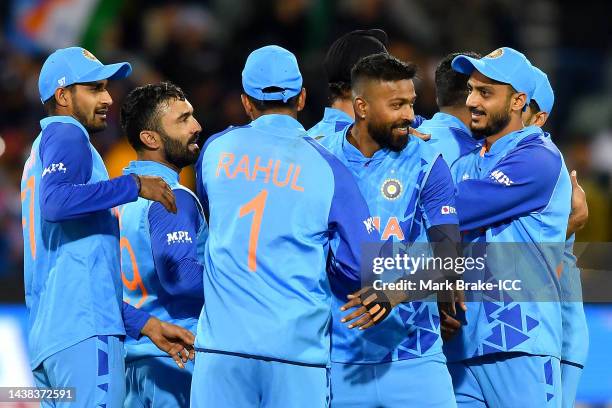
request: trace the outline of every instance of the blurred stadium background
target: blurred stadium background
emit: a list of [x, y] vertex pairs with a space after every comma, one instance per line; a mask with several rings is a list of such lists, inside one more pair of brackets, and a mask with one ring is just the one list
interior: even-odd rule
[[[501, 46], [511, 46], [525, 53], [533, 63], [548, 73], [557, 97], [547, 128], [564, 153], [569, 169], [576, 169], [589, 201], [590, 222], [576, 240], [584, 242], [612, 242], [612, 213], [609, 205], [612, 188], [612, 34], [609, 28], [610, 5], [603, 1], [503, 0], [257, 0], [204, 0], [200, 1], [120, 0], [1, 0], [0, 9], [0, 187], [0, 386], [29, 384], [31, 380], [24, 341], [26, 322], [23, 291], [22, 243], [19, 185], [23, 163], [39, 130], [39, 121], [44, 115], [37, 91], [38, 74], [45, 57], [54, 49], [72, 45], [85, 46], [104, 62], [131, 61], [135, 73], [126, 81], [110, 84], [114, 102], [107, 130], [91, 138], [105, 160], [112, 178], [134, 157], [118, 126], [118, 108], [127, 92], [137, 85], [168, 79], [185, 89], [207, 136], [232, 125], [248, 122], [239, 101], [241, 69], [250, 50], [272, 42], [285, 47], [297, 54], [308, 91], [307, 107], [300, 118], [306, 129], [320, 119], [327, 100], [325, 75], [321, 65], [327, 47], [337, 36], [357, 28], [385, 28], [391, 40], [390, 51], [399, 58], [416, 62], [419, 67], [417, 113], [428, 117], [436, 111], [432, 74], [438, 59], [450, 52], [470, 50], [486, 53]], [[612, 359], [609, 352], [612, 341], [612, 306], [600, 303], [587, 305], [591, 344], [589, 357], [578, 396], [581, 406], [612, 407]], [[193, 172], [184, 171], [183, 177], [189, 185]]]

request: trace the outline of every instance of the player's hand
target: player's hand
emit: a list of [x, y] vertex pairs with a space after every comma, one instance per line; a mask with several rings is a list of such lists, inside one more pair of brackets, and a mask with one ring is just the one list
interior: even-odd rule
[[146, 199], [160, 202], [169, 212], [176, 213], [177, 211], [174, 193], [172, 191], [168, 184], [160, 177], [139, 175], [140, 185], [141, 185], [139, 195], [140, 196]]
[[361, 330], [371, 327], [383, 321], [389, 314], [394, 306], [389, 298], [388, 294], [383, 291], [378, 291], [370, 287], [365, 287], [355, 293], [348, 295], [349, 301], [340, 308], [342, 312], [353, 308], [357, 309], [340, 320], [343, 323], [350, 323], [347, 328], [351, 329], [357, 327]]
[[570, 174], [572, 187], [571, 206], [571, 211], [568, 224], [567, 238], [568, 237], [585, 226], [588, 220], [589, 213], [588, 212], [588, 207], [586, 199], [586, 195], [582, 187], [578, 183], [576, 170], [573, 170]]
[[193, 345], [196, 337], [188, 330], [173, 324], [161, 321], [155, 317], [151, 317], [146, 323], [141, 332], [141, 333], [149, 338], [159, 349], [168, 353], [174, 360], [178, 367], [184, 368], [184, 364], [189, 360], [193, 360], [195, 356], [195, 351]]
[[421, 139], [422, 140], [426, 141], [430, 140], [431, 136], [430, 134], [426, 134], [422, 133], [411, 127], [409, 129], [409, 134], [410, 134]]
[[444, 310], [439, 308], [440, 319], [440, 323], [441, 335], [444, 341], [447, 341], [457, 334], [458, 334], [462, 326], [461, 322], [450, 315]]
[[465, 293], [461, 290], [449, 290], [447, 291], [441, 291], [437, 293], [438, 299], [438, 306], [440, 310], [443, 310], [452, 316], [455, 316], [457, 313], [457, 307], [464, 311], [467, 311], [467, 306], [465, 302]]

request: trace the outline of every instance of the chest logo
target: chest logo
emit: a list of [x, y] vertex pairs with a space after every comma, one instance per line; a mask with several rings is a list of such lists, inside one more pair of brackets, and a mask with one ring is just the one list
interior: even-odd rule
[[400, 181], [396, 179], [388, 179], [383, 182], [381, 189], [381, 192], [384, 197], [389, 200], [395, 200], [401, 195], [403, 187]]

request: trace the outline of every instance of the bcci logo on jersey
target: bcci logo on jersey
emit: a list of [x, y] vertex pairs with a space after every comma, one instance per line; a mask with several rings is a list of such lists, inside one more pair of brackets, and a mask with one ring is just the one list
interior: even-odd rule
[[167, 236], [167, 244], [169, 245], [177, 243], [192, 243], [192, 239], [189, 235], [189, 231], [174, 231], [176, 232], [168, 233]]
[[395, 179], [388, 179], [384, 181], [384, 182], [381, 188], [381, 192], [384, 197], [389, 200], [395, 200], [401, 195], [402, 191], [402, 185], [399, 180]]

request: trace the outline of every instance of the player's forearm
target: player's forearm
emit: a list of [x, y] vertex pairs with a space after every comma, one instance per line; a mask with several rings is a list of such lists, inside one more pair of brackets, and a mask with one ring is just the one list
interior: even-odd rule
[[142, 333], [143, 328], [151, 316], [146, 312], [142, 310], [137, 309], [125, 302], [122, 302], [122, 317], [127, 335], [135, 339], [139, 339]]
[[81, 217], [95, 212], [112, 208], [119, 205], [134, 201], [138, 198], [138, 185], [132, 176], [123, 176], [113, 179], [90, 184], [72, 184], [66, 183], [43, 186], [41, 190], [41, 216], [49, 222], [59, 222]]
[[568, 225], [566, 235], [566, 239], [568, 239], [575, 233], [583, 228], [586, 224], [588, 220], [589, 215], [588, 208], [586, 204], [582, 207], [576, 208], [572, 208], [568, 221]]

